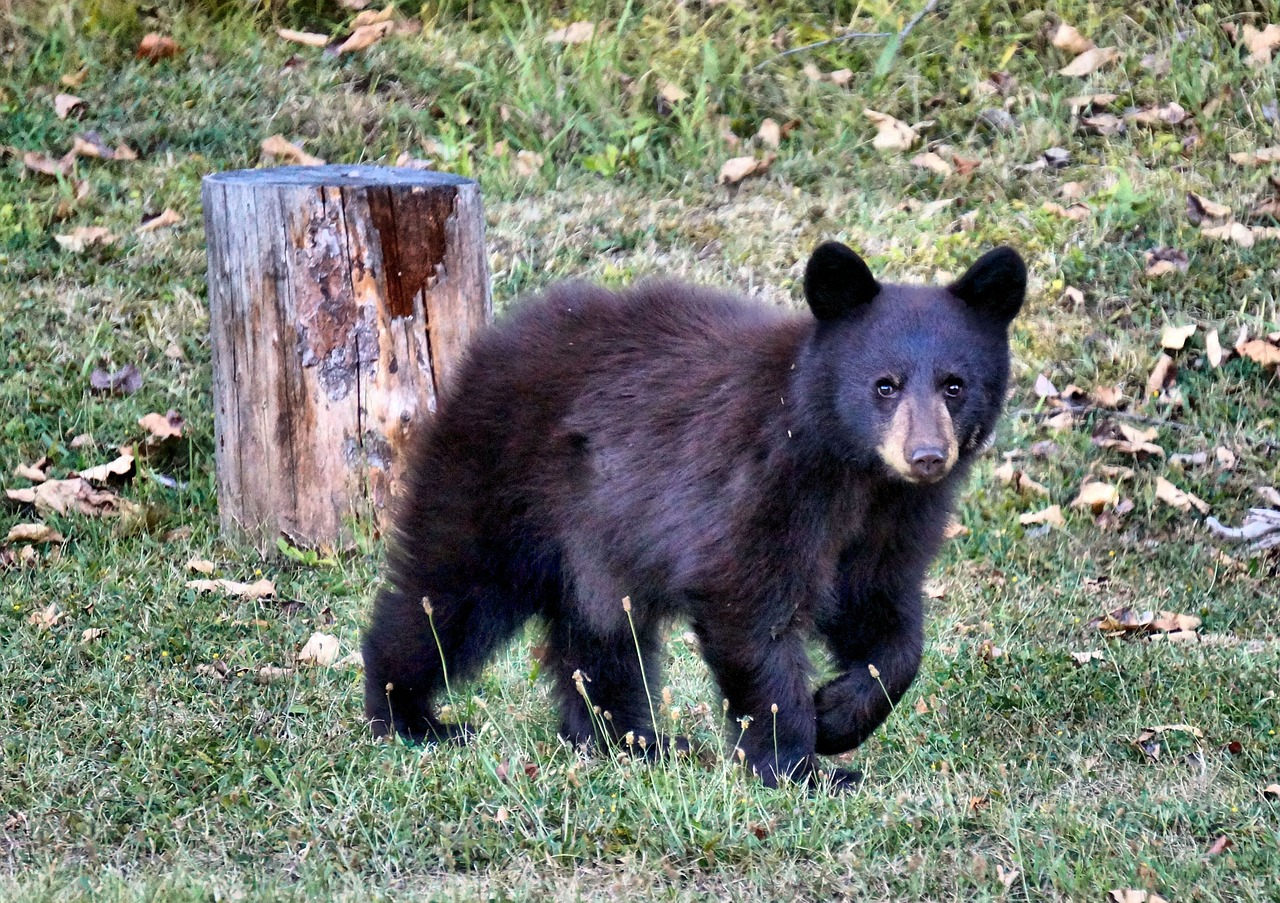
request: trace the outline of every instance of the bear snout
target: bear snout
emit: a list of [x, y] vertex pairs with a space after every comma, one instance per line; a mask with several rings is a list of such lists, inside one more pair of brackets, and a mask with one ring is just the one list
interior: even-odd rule
[[924, 482], [932, 482], [944, 476], [949, 471], [946, 449], [940, 446], [931, 445], [915, 449], [908, 458], [913, 476]]

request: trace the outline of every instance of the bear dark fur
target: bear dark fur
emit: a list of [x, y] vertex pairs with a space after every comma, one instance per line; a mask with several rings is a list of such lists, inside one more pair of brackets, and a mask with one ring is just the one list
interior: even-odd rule
[[[478, 340], [416, 450], [389, 554], [389, 572], [364, 639], [367, 717], [376, 736], [394, 729], [413, 741], [439, 739], [459, 731], [438, 721], [434, 707], [446, 684], [465, 681], [533, 615], [547, 623], [545, 667], [554, 680], [563, 736], [576, 742], [622, 738], [630, 731], [651, 750], [657, 745], [636, 642], [650, 689], [659, 687], [660, 629], [672, 618], [688, 618], [734, 719], [752, 718], [738, 745], [765, 782], [816, 775], [816, 756], [851, 751], [882, 722], [915, 677], [923, 648], [921, 584], [941, 541], [955, 492], [996, 424], [1010, 371], [1007, 328], [1023, 301], [1027, 273], [1019, 255], [1005, 247], [988, 253], [948, 288], [879, 284], [856, 253], [829, 242], [808, 261], [804, 289], [811, 313], [795, 315], [689, 285], [653, 281], [619, 294], [583, 284], [561, 285], [523, 306]], [[825, 642], [840, 675], [814, 691], [806, 642], [813, 635]], [[582, 690], [609, 718], [594, 723]]]

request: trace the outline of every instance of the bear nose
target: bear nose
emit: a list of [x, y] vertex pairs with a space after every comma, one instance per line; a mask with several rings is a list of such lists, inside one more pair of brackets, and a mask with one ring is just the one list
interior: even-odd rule
[[942, 476], [945, 468], [946, 458], [943, 449], [935, 447], [924, 447], [914, 451], [910, 461], [913, 472], [919, 477], [926, 480], [933, 480]]

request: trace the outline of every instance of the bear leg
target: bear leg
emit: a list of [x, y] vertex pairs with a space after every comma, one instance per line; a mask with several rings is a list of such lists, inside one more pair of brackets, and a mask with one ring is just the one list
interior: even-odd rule
[[656, 733], [653, 722], [654, 707], [645, 686], [655, 688], [661, 683], [660, 646], [656, 625], [635, 624], [635, 634], [625, 622], [620, 629], [606, 632], [597, 630], [570, 616], [560, 615], [549, 625], [545, 663], [552, 673], [561, 716], [560, 735], [574, 744], [590, 744], [599, 740], [626, 745], [629, 733], [633, 751], [647, 755], [660, 755], [665, 744]]
[[[743, 634], [738, 623], [721, 620], [714, 625], [699, 623], [697, 631], [702, 642], [703, 654], [729, 704], [730, 730], [749, 764], [767, 786], [776, 787], [780, 779], [809, 780], [815, 778], [815, 718], [813, 698], [809, 685], [810, 665], [803, 636], [791, 631], [762, 639]], [[752, 719], [743, 728], [742, 720], [748, 716]]]
[[818, 728], [816, 750], [821, 755], [836, 755], [855, 749], [886, 719], [915, 678], [922, 655], [922, 637], [910, 630], [883, 637], [878, 645], [861, 659], [846, 663], [846, 672], [816, 690], [815, 701]]

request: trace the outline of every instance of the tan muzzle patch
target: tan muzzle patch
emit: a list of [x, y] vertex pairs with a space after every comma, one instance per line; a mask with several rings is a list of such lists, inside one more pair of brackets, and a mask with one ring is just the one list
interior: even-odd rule
[[877, 452], [883, 462], [902, 479], [914, 483], [932, 483], [944, 477], [954, 466], [958, 458], [958, 447], [949, 410], [941, 397], [935, 395], [924, 400], [908, 395], [898, 404], [877, 448]]

